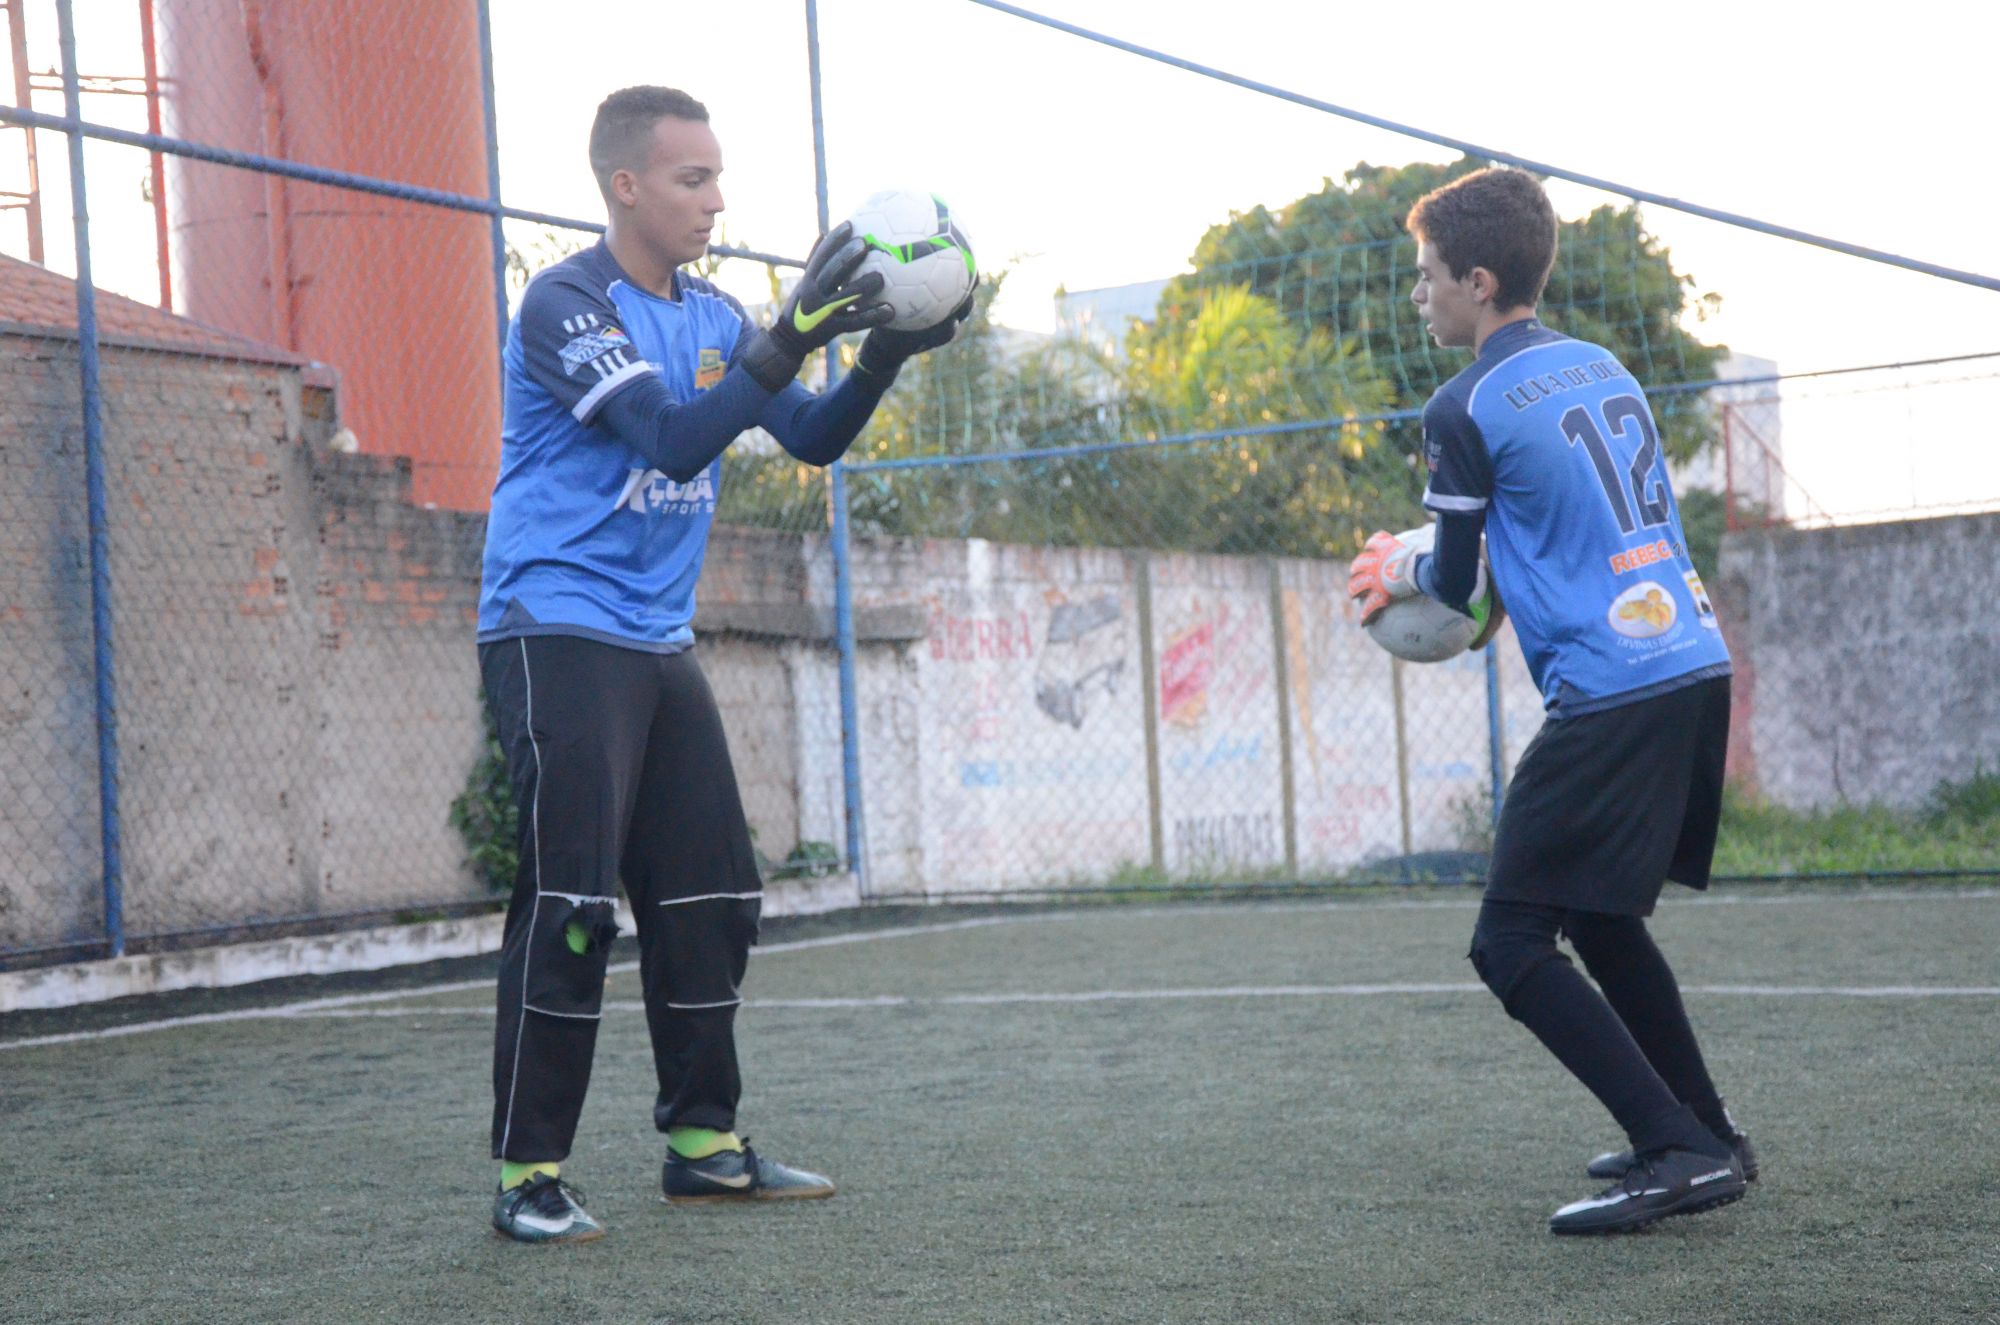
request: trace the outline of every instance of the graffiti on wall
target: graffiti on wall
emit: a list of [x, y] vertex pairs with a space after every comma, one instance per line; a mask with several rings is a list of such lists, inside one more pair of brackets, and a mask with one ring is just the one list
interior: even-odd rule
[[1011, 611], [994, 614], [960, 616], [950, 610], [934, 595], [927, 602], [929, 625], [928, 638], [931, 659], [965, 663], [984, 661], [1008, 661], [1033, 658], [1034, 653], [1033, 634], [1026, 611]]
[[1277, 816], [1269, 811], [1183, 817], [1173, 824], [1175, 858], [1185, 865], [1212, 869], [1262, 865], [1284, 857]]
[[1121, 628], [1122, 604], [1117, 594], [1104, 594], [1084, 602], [1061, 601], [1059, 591], [1050, 591], [1053, 604], [1035, 677], [1035, 698], [1038, 709], [1053, 720], [1080, 730], [1095, 700], [1113, 694], [1126, 669], [1127, 640]]

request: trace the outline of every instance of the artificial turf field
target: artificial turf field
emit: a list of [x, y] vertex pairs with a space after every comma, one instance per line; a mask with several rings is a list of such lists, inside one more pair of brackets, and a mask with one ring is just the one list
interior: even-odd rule
[[1618, 1239], [1552, 1239], [1545, 1216], [1595, 1189], [1583, 1161], [1623, 1142], [1599, 1108], [1476, 983], [1464, 955], [1475, 902], [1459, 893], [1280, 903], [881, 914], [768, 926], [738, 1025], [747, 1087], [740, 1127], [763, 1152], [834, 1176], [841, 1194], [826, 1202], [680, 1210], [659, 1203], [652, 1074], [634, 974], [615, 972], [577, 1150], [564, 1167], [610, 1232], [595, 1244], [531, 1249], [489, 1233], [490, 987], [475, 968], [430, 986], [361, 990], [354, 980], [268, 991], [9, 1019], [0, 1030], [0, 1113], [9, 1197], [0, 1227], [0, 1319], [44, 1321], [354, 1321], [1103, 1322], [2000, 1322], [2000, 894], [1985, 889], [1742, 891], [1709, 901], [1672, 889], [1655, 922], [1725, 1095], [1760, 1149], [1765, 1176], [1739, 1204]]

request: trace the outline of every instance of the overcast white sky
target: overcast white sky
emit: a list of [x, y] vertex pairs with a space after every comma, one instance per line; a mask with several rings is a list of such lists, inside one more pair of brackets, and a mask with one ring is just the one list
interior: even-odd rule
[[[2000, 6], [1915, 0], [1851, 19], [1753, 0], [1684, 0], [1671, 6], [1307, 5], [1291, 0], [1040, 0], [1027, 8], [1334, 103], [1633, 186], [1948, 265], [2000, 275], [2000, 186], [1990, 164]], [[1205, 227], [1258, 203], [1281, 206], [1355, 164], [1450, 159], [1451, 151], [1230, 87], [959, 0], [820, 0], [828, 175], [835, 216], [878, 187], [926, 187], [950, 200], [986, 266], [1014, 265], [1002, 319], [1032, 329], [1051, 325], [1050, 293], [1158, 278], [1182, 269]], [[728, 239], [765, 250], [803, 254], [816, 231], [803, 0], [730, 0], [722, 5], [606, 0], [584, 6], [493, 0], [504, 194], [516, 205], [592, 218], [600, 209], [582, 151], [594, 105], [609, 89], [645, 81], [681, 86], [707, 102], [725, 151]], [[1922, 277], [1654, 208], [1647, 219], [1700, 289], [1724, 295], [1722, 316], [1698, 332], [1797, 371], [2000, 349], [2000, 294]], [[2000, 439], [1985, 410], [1926, 415], [1903, 402], [1899, 413], [1920, 436], [1898, 439], [1898, 485], [1922, 503], [2000, 495]], [[1788, 412], [1786, 449], [1826, 505], [1881, 502], [1879, 440], [1802, 436]], [[129, 0], [78, 0], [98, 62], [117, 64]], [[99, 280], [143, 297], [150, 287], [149, 243], [98, 253]], [[1558, 210], [1580, 215], [1604, 196], [1558, 185]], [[63, 188], [59, 142], [46, 139], [44, 188]], [[62, 265], [63, 218], [51, 217], [51, 265]], [[0, 188], [7, 188], [13, 153], [0, 141]], [[12, 222], [0, 223], [0, 248], [20, 251]], [[110, 202], [92, 204], [102, 224], [116, 224]], [[738, 277], [758, 297], [761, 268]]]

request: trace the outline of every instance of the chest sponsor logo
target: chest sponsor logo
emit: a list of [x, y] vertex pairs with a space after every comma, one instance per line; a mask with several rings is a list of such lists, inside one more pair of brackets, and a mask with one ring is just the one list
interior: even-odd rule
[[703, 347], [700, 351], [695, 381], [695, 385], [698, 390], [706, 390], [721, 381], [726, 371], [721, 349], [710, 347]]
[[1617, 634], [1634, 639], [1651, 639], [1667, 633], [1674, 626], [1678, 613], [1674, 598], [1664, 585], [1654, 580], [1644, 580], [1633, 585], [1615, 599], [1607, 615], [1609, 625]]
[[716, 503], [716, 491], [710, 472], [705, 471], [686, 484], [676, 483], [660, 470], [632, 468], [613, 509], [627, 509], [640, 514], [680, 514], [713, 513]]
[[1610, 568], [1615, 575], [1623, 575], [1661, 562], [1674, 560], [1676, 553], [1674, 545], [1667, 540], [1661, 539], [1649, 544], [1625, 550], [1613, 555], [1608, 559]]

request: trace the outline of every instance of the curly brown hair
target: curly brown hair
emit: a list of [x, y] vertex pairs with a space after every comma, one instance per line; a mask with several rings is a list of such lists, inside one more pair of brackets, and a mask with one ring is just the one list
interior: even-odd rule
[[1552, 206], [1539, 180], [1523, 170], [1486, 167], [1427, 193], [1410, 209], [1404, 225], [1414, 238], [1433, 245], [1456, 281], [1481, 266], [1493, 274], [1498, 284], [1494, 305], [1500, 311], [1537, 304], [1554, 265], [1558, 225]]

